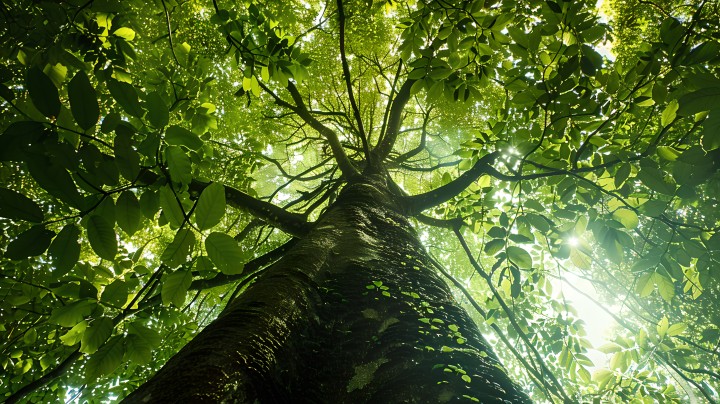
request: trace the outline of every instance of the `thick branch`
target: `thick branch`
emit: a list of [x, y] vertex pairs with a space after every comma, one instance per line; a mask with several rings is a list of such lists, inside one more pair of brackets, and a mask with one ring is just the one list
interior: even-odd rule
[[[239, 190], [229, 186], [224, 186], [227, 202], [233, 207], [249, 211], [252, 215], [262, 220], [268, 224], [296, 237], [303, 237], [309, 230], [308, 224], [303, 216], [299, 214], [286, 211], [282, 208], [270, 203], [255, 198]], [[209, 184], [204, 182], [193, 180], [189, 186], [189, 190], [191, 194], [199, 195]], [[158, 180], [158, 175], [151, 171], [147, 170], [140, 175], [139, 182], [147, 184], [151, 184]]]
[[398, 135], [400, 128], [402, 113], [406, 105], [410, 98], [410, 90], [415, 80], [407, 80], [400, 88], [392, 103], [385, 132], [381, 142], [377, 145], [373, 151], [373, 158], [379, 161], [384, 160], [392, 150]]
[[454, 180], [440, 187], [426, 193], [421, 194], [404, 198], [404, 204], [409, 215], [415, 215], [429, 208], [436, 206], [449, 200], [458, 195], [481, 176], [489, 172], [492, 164], [499, 155], [499, 152], [493, 152], [483, 157], [474, 164], [472, 168], [464, 173]]
[[339, 44], [344, 80], [347, 88], [349, 100], [353, 111], [354, 116], [358, 126], [358, 131], [363, 147], [364, 152], [366, 159], [370, 158], [369, 148], [366, 135], [360, 113], [353, 92], [349, 67], [346, 55], [345, 44], [345, 22], [346, 18], [342, 2], [344, 0], [337, 0], [337, 4], [339, 17]]
[[335, 131], [324, 125], [310, 114], [304, 104], [301, 96], [296, 87], [292, 83], [288, 83], [288, 89], [297, 107], [295, 111], [303, 120], [324, 137], [328, 142], [331, 148], [334, 157], [343, 175], [347, 177], [354, 177], [360, 174], [354, 166], [344, 150]]

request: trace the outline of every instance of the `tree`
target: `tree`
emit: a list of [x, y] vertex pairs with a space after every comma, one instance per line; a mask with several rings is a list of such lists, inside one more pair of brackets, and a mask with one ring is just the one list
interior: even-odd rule
[[[158, 0], [118, 2], [98, 1], [2, 3], [0, 158], [0, 222], [3, 246], [1, 288], [3, 396], [7, 401], [81, 399], [290, 401], [504, 401], [717, 401], [720, 382], [718, 293], [720, 162], [720, 5], [710, 2], [617, 0], [600, 11], [590, 1], [425, 1], [247, 2]], [[594, 347], [566, 295], [571, 288], [586, 296], [617, 323], [609, 342]], [[607, 354], [608, 363], [593, 363], [589, 356], [594, 348]]]

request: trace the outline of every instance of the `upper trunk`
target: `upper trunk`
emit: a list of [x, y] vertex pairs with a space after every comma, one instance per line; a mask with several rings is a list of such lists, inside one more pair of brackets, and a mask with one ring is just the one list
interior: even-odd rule
[[336, 202], [317, 223], [312, 231], [231, 304], [229, 308], [165, 365], [156, 376], [128, 397], [128, 401], [203, 401], [274, 402], [302, 401], [319, 402], [443, 402], [465, 398], [489, 402], [520, 402], [529, 400], [509, 379], [474, 323], [453, 298], [445, 283], [437, 277], [418, 238], [383, 181], [366, 180], [348, 184]]

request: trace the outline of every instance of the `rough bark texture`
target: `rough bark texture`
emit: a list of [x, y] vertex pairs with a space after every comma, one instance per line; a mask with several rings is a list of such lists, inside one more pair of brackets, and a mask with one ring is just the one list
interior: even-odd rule
[[473, 400], [484, 402], [529, 402], [528, 398], [511, 382], [473, 322], [453, 298], [447, 286], [432, 270], [425, 251], [387, 186], [380, 180], [366, 180], [347, 185], [338, 201], [323, 215], [311, 232], [242, 295], [219, 317], [165, 365], [156, 376], [127, 398], [129, 402], [438, 402]]

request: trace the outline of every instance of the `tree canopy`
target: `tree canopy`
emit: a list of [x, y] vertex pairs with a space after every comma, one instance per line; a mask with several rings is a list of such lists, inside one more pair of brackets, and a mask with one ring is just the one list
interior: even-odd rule
[[[589, 0], [355, 0], [343, 1], [69, 0], [61, 2], [23, 0], [0, 3], [0, 130], [0, 272], [1, 398], [47, 401], [78, 399], [94, 402], [126, 396], [145, 381], [306, 232], [348, 181], [380, 161], [405, 197], [406, 208], [437, 267], [479, 325], [515, 381], [536, 401], [689, 402], [720, 400], [720, 126], [720, 3], [702, 0], [611, 0], [599, 6]], [[573, 308], [579, 297], [613, 320], [605, 342], [585, 331], [594, 314]], [[382, 282], [367, 289], [384, 294]]]

